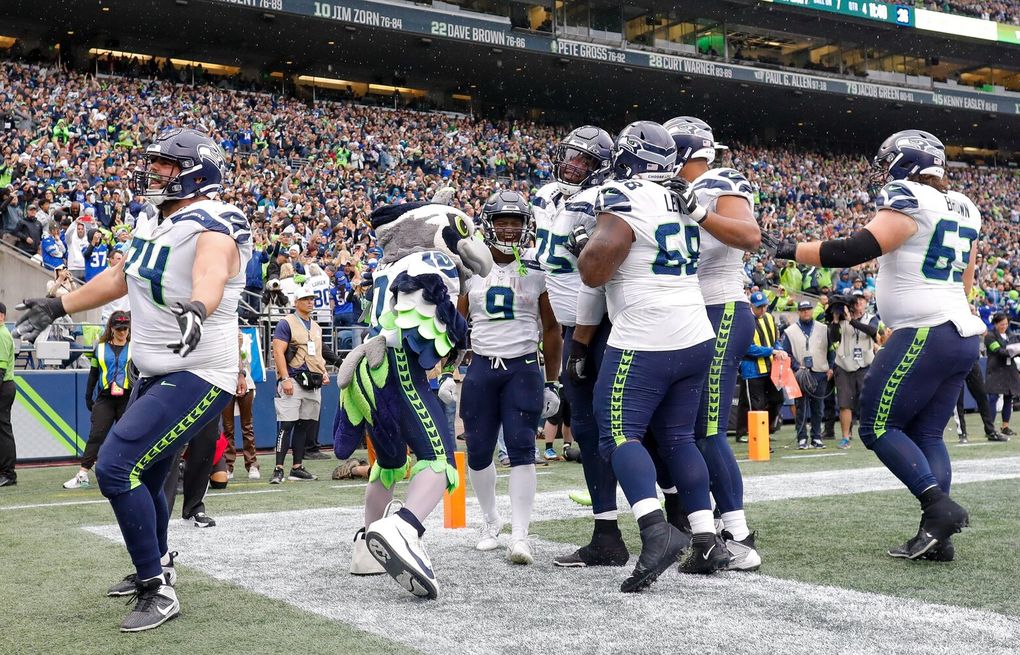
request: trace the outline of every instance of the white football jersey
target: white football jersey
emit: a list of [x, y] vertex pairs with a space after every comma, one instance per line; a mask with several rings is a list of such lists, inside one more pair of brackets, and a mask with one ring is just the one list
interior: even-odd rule
[[307, 278], [303, 285], [305, 289], [310, 289], [315, 293], [313, 310], [312, 315], [316, 322], [327, 324], [332, 322], [332, 312], [330, 302], [330, 295], [331, 283], [329, 277], [325, 275], [315, 275]]
[[617, 348], [642, 351], [664, 351], [685, 349], [715, 337], [707, 314], [697, 275], [700, 239], [699, 227], [692, 219], [680, 213], [677, 201], [669, 191], [654, 182], [632, 179], [607, 183], [599, 189], [596, 212], [614, 214], [626, 222], [633, 231], [635, 239], [627, 256], [606, 287], [608, 309], [613, 325], [607, 344]]
[[[373, 276], [373, 287], [370, 317], [370, 326], [386, 336], [388, 347], [402, 347], [399, 338], [400, 329], [386, 330], [379, 325], [379, 319], [385, 311], [393, 311], [395, 303], [394, 296], [391, 292], [390, 287], [394, 280], [403, 272], [412, 277], [425, 274], [439, 274], [444, 281], [452, 302], [456, 302], [460, 289], [460, 280], [458, 270], [453, 260], [447, 255], [439, 251], [426, 251], [406, 256], [395, 262], [379, 266]], [[431, 310], [434, 315], [434, 305]]]
[[[700, 256], [698, 262], [698, 277], [706, 305], [724, 304], [730, 302], [748, 302], [744, 290], [743, 251], [726, 245], [701, 228]], [[710, 169], [691, 183], [700, 204], [710, 211], [715, 211], [718, 198], [722, 196], [738, 196], [748, 201], [753, 214], [754, 202], [751, 185], [742, 174], [731, 168]]]
[[894, 181], [885, 185], [876, 199], [877, 210], [890, 209], [910, 216], [917, 223], [917, 232], [897, 249], [880, 257], [875, 296], [882, 321], [894, 329], [903, 328], [932, 327], [951, 320], [964, 337], [982, 333], [985, 329], [983, 322], [971, 314], [963, 286], [963, 274], [968, 264], [973, 243], [979, 238], [981, 221], [978, 209], [965, 195], [951, 191], [943, 193], [928, 185], [907, 181]]
[[[204, 200], [188, 205], [160, 221], [147, 221], [135, 232], [126, 257], [125, 268], [132, 319], [132, 357], [143, 378], [187, 370], [213, 385], [233, 393], [237, 387], [238, 364], [237, 334], [238, 330], [237, 306], [245, 284], [245, 270], [252, 253], [251, 235], [248, 220], [237, 207], [214, 200]], [[166, 345], [180, 340], [181, 334], [177, 320], [170, 310], [176, 302], [190, 302], [192, 294], [192, 273], [198, 236], [209, 231], [225, 234], [234, 239], [239, 252], [239, 271], [227, 282], [221, 302], [203, 323], [203, 335], [198, 345], [185, 359], [168, 349]]]
[[590, 230], [594, 229], [595, 220], [594, 205], [597, 198], [597, 188], [585, 189], [569, 197], [564, 197], [555, 182], [544, 185], [532, 198], [532, 208], [536, 223], [536, 259], [547, 274], [546, 282], [551, 306], [558, 322], [566, 327], [575, 325], [577, 318], [577, 300], [582, 284], [578, 270], [576, 257], [564, 248], [575, 225], [584, 225]]
[[539, 298], [546, 290], [546, 275], [535, 263], [526, 269], [526, 275], [520, 275], [516, 261], [505, 264], [496, 264], [487, 277], [474, 276], [466, 282], [471, 324], [471, 339], [472, 351], [480, 355], [491, 357], [512, 358], [537, 352], [539, 340]]

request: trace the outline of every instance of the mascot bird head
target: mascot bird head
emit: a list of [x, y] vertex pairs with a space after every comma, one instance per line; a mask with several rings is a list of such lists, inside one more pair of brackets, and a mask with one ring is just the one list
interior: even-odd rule
[[464, 281], [473, 275], [487, 276], [494, 263], [488, 248], [478, 236], [478, 232], [471, 218], [456, 208], [447, 205], [410, 203], [405, 205], [389, 205], [378, 208], [372, 213], [371, 223], [384, 254], [381, 263], [388, 264], [414, 253], [428, 251], [440, 251], [452, 258], [458, 269], [463, 290]]

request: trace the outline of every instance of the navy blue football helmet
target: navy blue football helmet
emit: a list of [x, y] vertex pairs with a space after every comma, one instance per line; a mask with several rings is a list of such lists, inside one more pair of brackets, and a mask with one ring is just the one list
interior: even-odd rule
[[615, 178], [620, 179], [638, 178], [656, 182], [665, 181], [673, 177], [677, 153], [677, 149], [672, 137], [662, 125], [651, 121], [637, 121], [624, 128], [617, 136], [613, 152], [612, 171]]
[[134, 171], [131, 179], [134, 192], [146, 197], [157, 206], [168, 200], [188, 199], [198, 196], [205, 196], [222, 191], [225, 164], [221, 149], [211, 138], [196, 130], [188, 128], [172, 128], [160, 134], [154, 142], [146, 148], [144, 155], [146, 166], [151, 161], [161, 159], [174, 162], [180, 169], [176, 176], [165, 176], [150, 171], [146, 168]]
[[588, 124], [572, 130], [557, 146], [553, 169], [554, 177], [560, 190], [567, 197], [585, 188], [601, 185], [605, 180], [610, 168], [613, 146], [612, 137], [603, 129]]
[[[876, 178], [882, 178], [888, 175], [897, 180], [905, 179], [913, 175], [930, 175], [941, 178], [945, 175], [946, 156], [945, 147], [939, 139], [930, 133], [922, 130], [903, 130], [888, 137], [882, 144], [873, 160], [873, 165], [880, 170], [876, 174]], [[883, 180], [876, 179], [876, 183]]]
[[[491, 195], [483, 207], [479, 221], [484, 241], [487, 245], [505, 254], [514, 254], [515, 249], [522, 250], [529, 245], [534, 233], [535, 225], [534, 219], [529, 202], [519, 193], [509, 190], [501, 190]], [[508, 240], [500, 238], [501, 231], [504, 235], [508, 232], [504, 227], [498, 231], [494, 225], [495, 219], [510, 217], [521, 220], [521, 226], [518, 232], [516, 228], [509, 231], [514, 236]]]
[[716, 142], [711, 126], [699, 118], [688, 116], [682, 116], [671, 119], [662, 125], [672, 137], [677, 148], [676, 169], [679, 170], [690, 159], [702, 158], [707, 160], [707, 164], [712, 164], [716, 156], [716, 151], [729, 148]]

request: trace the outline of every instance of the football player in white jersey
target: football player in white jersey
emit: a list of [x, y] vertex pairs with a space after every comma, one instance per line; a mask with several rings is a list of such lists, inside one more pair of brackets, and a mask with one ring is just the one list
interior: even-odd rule
[[[730, 562], [725, 546], [715, 534], [709, 490], [709, 473], [693, 437], [702, 389], [713, 354], [714, 336], [696, 275], [700, 237], [698, 222], [681, 212], [678, 197], [658, 183], [673, 177], [677, 146], [663, 126], [648, 120], [629, 124], [616, 138], [613, 161], [614, 179], [601, 187], [596, 208], [598, 225], [578, 260], [583, 282], [590, 287], [605, 285], [612, 330], [594, 391], [601, 450], [608, 457], [640, 527], [642, 550], [633, 572], [620, 589], [626, 593], [644, 590], [668, 567], [677, 562], [689, 543], [694, 543], [689, 556], [680, 567], [685, 570], [695, 560], [699, 569], [717, 570]], [[657, 498], [655, 465], [641, 442], [650, 428], [655, 433], [658, 449], [678, 489], [693, 532], [693, 541], [666, 520]]]
[[[581, 461], [594, 517], [593, 534], [589, 543], [571, 553], [554, 558], [554, 564], [562, 567], [624, 566], [630, 556], [617, 523], [616, 480], [610, 464], [598, 451], [599, 435], [593, 409], [594, 384], [611, 326], [604, 310], [578, 324], [579, 296], [589, 297], [596, 292], [584, 288], [577, 267], [577, 255], [594, 226], [597, 191], [609, 174], [613, 143], [609, 133], [587, 124], [571, 131], [558, 146], [554, 171], [556, 181], [541, 188], [532, 200], [537, 229], [537, 259], [545, 271], [549, 298], [557, 320], [564, 328], [562, 392], [569, 405], [572, 431], [581, 452]], [[580, 374], [566, 375], [568, 367], [576, 369]]]
[[[743, 253], [759, 249], [762, 234], [754, 215], [754, 200], [750, 184], [742, 174], [731, 168], [710, 168], [718, 150], [726, 147], [716, 143], [711, 126], [697, 118], [682, 115], [663, 124], [677, 145], [676, 177], [665, 184], [677, 191], [682, 209], [700, 224], [700, 253], [697, 273], [709, 318], [716, 333], [713, 357], [703, 391], [695, 437], [709, 470], [712, 492], [724, 525], [727, 547], [733, 557], [727, 567], [732, 570], [757, 570], [762, 562], [754, 546], [754, 536], [748, 529], [743, 508], [743, 484], [740, 470], [726, 437], [729, 412], [735, 389], [739, 365], [753, 338], [755, 323], [744, 289]], [[679, 497], [664, 466], [657, 466], [666, 501], [667, 519], [676, 525], [683, 516]]]
[[245, 267], [252, 253], [249, 222], [238, 208], [209, 198], [222, 189], [224, 160], [215, 141], [195, 130], [175, 128], [162, 133], [145, 151], [146, 168], [134, 172], [134, 188], [158, 206], [160, 219], [134, 235], [125, 263], [112, 266], [82, 287], [60, 298], [26, 300], [17, 330], [29, 341], [58, 316], [95, 308], [127, 294], [134, 323], [132, 357], [141, 375], [131, 403], [101, 448], [96, 471], [102, 493], [109, 499], [136, 571], [109, 590], [109, 595], [136, 595], [136, 606], [121, 625], [121, 631], [134, 632], [154, 628], [179, 614], [180, 607], [173, 585], [177, 577], [167, 545], [168, 510], [162, 487], [172, 456], [210, 422], [216, 420], [237, 389], [239, 372], [236, 344], [238, 325], [236, 309], [245, 281]]
[[[528, 246], [533, 234], [533, 218], [527, 200], [514, 191], [498, 191], [487, 200], [480, 217], [480, 228], [495, 262], [487, 277], [475, 276], [466, 281], [467, 294], [460, 297], [459, 310], [470, 319], [470, 337], [473, 356], [462, 386], [460, 413], [464, 424], [469, 476], [484, 515], [477, 550], [489, 551], [498, 547], [497, 537], [504, 524], [496, 508], [496, 471], [492, 458], [501, 426], [510, 463], [509, 484], [512, 534], [505, 558], [516, 564], [532, 564], [533, 558], [527, 536], [537, 483], [534, 453], [535, 434], [540, 419], [553, 415], [559, 407], [558, 382], [562, 339], [546, 289], [546, 275], [536, 263], [521, 260], [522, 250]], [[545, 360], [544, 374], [538, 364], [539, 323], [542, 329]]]
[[986, 331], [983, 322], [970, 312], [967, 296], [973, 284], [976, 249], [981, 226], [978, 208], [965, 196], [948, 188], [945, 147], [933, 134], [918, 130], [905, 130], [892, 135], [883, 142], [874, 160], [882, 179], [892, 177], [876, 198], [877, 213], [865, 228], [848, 238], [799, 244], [793, 239], [779, 240], [768, 234], [762, 239], [778, 258], [831, 267], [849, 267], [878, 258], [879, 266], [875, 292], [881, 318], [894, 332], [873, 360], [861, 396], [861, 440], [918, 499], [923, 510], [917, 535], [888, 553], [895, 558], [952, 560], [955, 550], [950, 538], [968, 524], [968, 512], [950, 498], [951, 464], [942, 436], [968, 372], [978, 357], [980, 334]]

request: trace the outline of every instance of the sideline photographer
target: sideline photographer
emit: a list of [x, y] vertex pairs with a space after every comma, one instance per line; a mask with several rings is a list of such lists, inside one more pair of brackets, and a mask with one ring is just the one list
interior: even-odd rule
[[880, 329], [879, 317], [866, 314], [866, 299], [862, 291], [854, 290], [845, 294], [832, 297], [826, 312], [828, 326], [829, 342], [835, 346], [835, 376], [836, 398], [839, 404], [839, 417], [842, 433], [838, 448], [845, 449], [850, 448], [854, 415], [859, 418], [859, 399], [868, 370], [874, 358]]
[[276, 465], [269, 484], [280, 484], [284, 477], [284, 462], [288, 451], [293, 444], [293, 460], [288, 479], [297, 481], [318, 479], [303, 467], [307, 432], [317, 427], [321, 404], [321, 387], [330, 383], [323, 348], [321, 327], [312, 319], [315, 291], [300, 286], [296, 291], [294, 312], [280, 320], [274, 331], [272, 349], [277, 375], [275, 406], [278, 422], [278, 434], [276, 444]]

